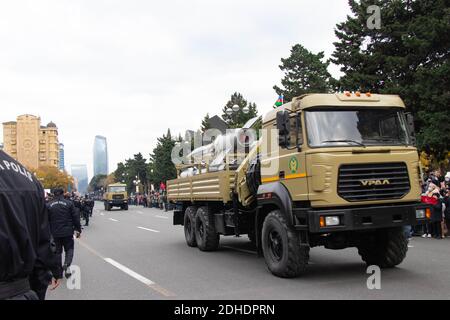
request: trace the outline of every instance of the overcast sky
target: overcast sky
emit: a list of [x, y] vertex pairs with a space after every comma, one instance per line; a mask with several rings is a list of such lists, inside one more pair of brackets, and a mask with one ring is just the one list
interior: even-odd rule
[[[66, 147], [66, 167], [75, 164], [87, 164], [92, 175], [92, 150], [95, 135], [105, 135], [108, 140], [111, 171], [115, 169], [117, 163], [141, 151], [147, 157], [156, 144], [156, 138], [166, 132], [169, 126], [175, 135], [186, 130], [199, 128], [202, 117], [208, 112], [212, 115], [221, 113], [221, 109], [233, 92], [240, 91], [247, 100], [257, 103], [261, 114], [269, 111], [277, 98], [272, 86], [280, 82], [282, 74], [278, 67], [281, 57], [287, 57], [292, 46], [298, 42], [314, 52], [325, 51], [327, 58], [332, 54], [335, 24], [344, 20], [350, 12], [346, 0], [279, 0], [275, 1], [253, 0], [170, 0], [160, 1], [138, 0], [107, 1], [95, 0], [29, 0], [0, 0], [0, 122], [15, 120], [17, 115], [28, 113], [41, 116], [44, 125], [53, 120], [59, 126], [60, 140]], [[333, 76], [339, 76], [338, 67], [329, 67]], [[4, 138], [0, 129], [0, 142]]]

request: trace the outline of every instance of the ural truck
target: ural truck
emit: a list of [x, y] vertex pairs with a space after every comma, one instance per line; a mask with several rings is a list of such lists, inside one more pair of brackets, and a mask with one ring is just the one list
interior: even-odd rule
[[[255, 245], [259, 255], [264, 257], [269, 270], [276, 276], [290, 278], [304, 274], [308, 265], [310, 248], [321, 246], [334, 250], [356, 247], [363, 261], [369, 265], [377, 265], [382, 268], [391, 268], [400, 264], [406, 257], [408, 244], [403, 227], [424, 224], [431, 218], [431, 209], [420, 202], [420, 170], [418, 153], [416, 148], [411, 116], [405, 113], [405, 105], [398, 96], [348, 92], [333, 94], [310, 94], [299, 97], [268, 113], [262, 120], [262, 129], [257, 145], [245, 152], [243, 160], [237, 163], [228, 161], [220, 171], [203, 162], [178, 166], [179, 178], [168, 182], [168, 200], [175, 204], [173, 225], [183, 225], [187, 245], [205, 251], [218, 250], [221, 236], [238, 236], [247, 234]], [[194, 174], [186, 176], [182, 174], [188, 165], [195, 167]], [[276, 131], [275, 135], [264, 132]]]
[[107, 190], [103, 197], [104, 203], [105, 211], [111, 211], [113, 207], [118, 207], [124, 210], [128, 210], [128, 202], [127, 185], [123, 184], [118, 183], [112, 184], [107, 186]]

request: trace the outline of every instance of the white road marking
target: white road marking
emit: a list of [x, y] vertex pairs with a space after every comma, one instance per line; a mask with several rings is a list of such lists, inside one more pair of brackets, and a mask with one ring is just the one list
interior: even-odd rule
[[104, 261], [112, 265], [122, 271], [141, 282], [147, 285], [151, 289], [166, 297], [175, 297], [176, 295], [170, 291], [162, 287], [150, 280], [140, 275], [126, 267], [117, 262], [112, 259], [103, 257], [102, 255], [81, 240], [77, 239], [78, 242], [90, 252]]
[[139, 214], [143, 214], [143, 212], [141, 211], [135, 211]]
[[156, 233], [160, 233], [160, 231], [147, 228], [141, 227], [137, 227], [137, 228], [148, 231]]
[[414, 246], [410, 245], [408, 245], [408, 248], [414, 248]]
[[236, 248], [228, 246], [222, 246], [222, 248], [230, 249], [235, 251], [251, 254], [257, 254], [257, 252], [243, 249]]
[[104, 258], [105, 261], [125, 273], [137, 280], [148, 286], [151, 286], [155, 284], [154, 282], [137, 273], [112, 259], [108, 258]]
[[161, 216], [157, 215], [154, 217], [164, 219], [169, 219], [169, 218], [165, 216]]
[[118, 220], [111, 218], [108, 219], [115, 222], [120, 222]]
[[101, 217], [102, 216], [106, 215], [104, 213], [100, 213]]

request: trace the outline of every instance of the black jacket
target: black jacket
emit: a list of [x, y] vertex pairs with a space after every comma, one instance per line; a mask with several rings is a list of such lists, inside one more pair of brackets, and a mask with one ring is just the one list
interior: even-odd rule
[[443, 201], [446, 207], [445, 210], [445, 218], [448, 220], [450, 220], [450, 197], [445, 197]]
[[74, 231], [82, 232], [81, 231], [80, 217], [79, 214], [76, 210], [74, 205], [72, 201], [63, 198], [65, 197], [61, 196], [48, 203], [49, 218], [51, 231], [54, 238], [67, 237], [73, 236]]
[[436, 222], [441, 221], [442, 221], [442, 208], [443, 210], [442, 200], [440, 199], [438, 199], [437, 203], [433, 207], [432, 221]]
[[55, 278], [62, 278], [62, 270], [57, 258], [51, 249], [50, 242], [50, 234], [47, 209], [45, 204], [44, 191], [41, 185], [29, 171], [2, 151], [0, 151], [0, 282], [6, 282], [25, 278], [29, 278], [32, 285], [39, 285], [46, 286], [51, 277], [50, 270]]

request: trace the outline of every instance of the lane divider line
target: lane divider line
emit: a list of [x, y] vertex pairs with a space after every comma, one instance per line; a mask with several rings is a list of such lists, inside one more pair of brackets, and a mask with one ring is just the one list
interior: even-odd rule
[[144, 284], [151, 289], [155, 291], [161, 295], [165, 297], [171, 298], [176, 297], [176, 294], [160, 286], [152, 281], [137, 273], [123, 265], [112, 259], [103, 257], [103, 256], [80, 239], [76, 239], [78, 243], [89, 251], [94, 255], [123, 272], [135, 279]]
[[160, 231], [147, 228], [141, 227], [136, 227], [139, 229], [148, 231], [156, 233], [160, 233]]
[[157, 215], [154, 217], [164, 219], [169, 219], [169, 218], [165, 216], [161, 216]]
[[108, 219], [115, 222], [120, 222], [118, 220], [111, 218]]
[[125, 266], [110, 258], [104, 258], [105, 261], [135, 279], [148, 286], [149, 286], [156, 284], [152, 281], [137, 273]]

